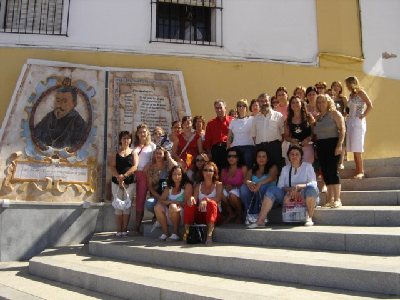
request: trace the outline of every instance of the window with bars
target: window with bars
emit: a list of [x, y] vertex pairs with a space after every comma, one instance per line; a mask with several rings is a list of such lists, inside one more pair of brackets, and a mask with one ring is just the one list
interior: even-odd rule
[[151, 0], [151, 33], [150, 42], [162, 42], [184, 44], [209, 45], [212, 46], [222, 46], [222, 0]]
[[9, 33], [30, 34], [59, 35], [67, 35], [68, 29], [68, 24], [70, 0], [0, 0], [0, 31]]

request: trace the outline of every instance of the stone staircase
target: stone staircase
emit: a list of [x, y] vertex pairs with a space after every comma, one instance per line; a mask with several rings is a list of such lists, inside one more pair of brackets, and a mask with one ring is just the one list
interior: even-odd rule
[[[365, 161], [367, 178], [361, 180], [343, 179], [342, 209], [317, 208], [314, 227], [275, 225], [262, 229], [247, 230], [237, 225], [218, 227], [215, 233], [215, 244], [211, 247], [161, 242], [156, 239], [161, 231], [150, 232], [150, 225], [145, 225], [145, 236], [115, 239], [111, 233], [97, 233], [90, 241], [85, 251], [72, 248], [50, 249], [29, 261], [29, 271], [31, 275], [55, 281], [94, 292], [104, 294], [104, 298], [113, 297], [131, 299], [284, 299], [294, 298], [301, 299], [400, 298], [400, 158]], [[342, 173], [344, 178], [352, 176], [350, 161]]]

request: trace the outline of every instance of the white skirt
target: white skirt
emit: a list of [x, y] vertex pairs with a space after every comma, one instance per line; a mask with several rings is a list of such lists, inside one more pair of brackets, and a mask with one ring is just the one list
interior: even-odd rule
[[346, 148], [348, 152], [357, 152], [359, 153], [364, 152], [364, 143], [366, 131], [366, 122], [365, 118], [361, 119], [357, 117], [353, 118], [348, 117], [346, 121], [347, 128], [346, 139]]

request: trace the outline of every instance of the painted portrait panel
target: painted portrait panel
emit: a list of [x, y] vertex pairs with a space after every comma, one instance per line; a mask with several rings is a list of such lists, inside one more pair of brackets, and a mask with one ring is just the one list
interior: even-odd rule
[[32, 108], [29, 124], [32, 140], [38, 149], [45, 150], [49, 147], [56, 149], [65, 149], [69, 152], [73, 152], [79, 149], [85, 142], [91, 130], [92, 118], [92, 109], [87, 95], [78, 88], [73, 86], [66, 84], [53, 87], [44, 92]]

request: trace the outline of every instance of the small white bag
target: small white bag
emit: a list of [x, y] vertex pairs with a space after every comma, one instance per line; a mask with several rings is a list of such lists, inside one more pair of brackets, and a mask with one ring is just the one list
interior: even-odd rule
[[[119, 187], [118, 191], [116, 193], [112, 202], [112, 205], [115, 209], [120, 210], [125, 210], [130, 209], [132, 204], [131, 199], [126, 188], [124, 187]], [[120, 193], [119, 193], [121, 189], [123, 190], [123, 194], [121, 198], [119, 196]]]

